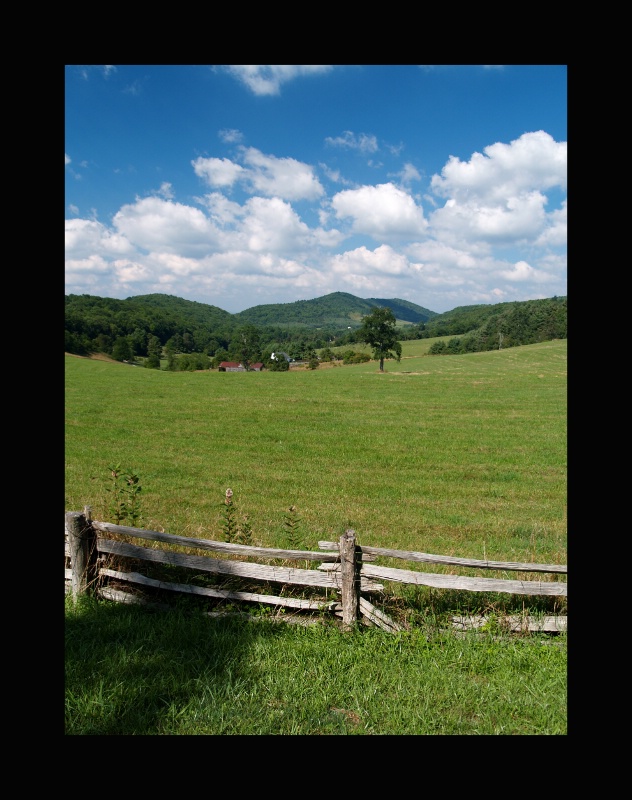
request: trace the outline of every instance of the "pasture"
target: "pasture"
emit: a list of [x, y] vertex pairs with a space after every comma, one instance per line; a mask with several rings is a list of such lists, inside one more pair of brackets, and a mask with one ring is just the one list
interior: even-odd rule
[[[317, 540], [337, 540], [347, 526], [355, 529], [360, 544], [495, 560], [566, 564], [566, 340], [463, 356], [425, 356], [416, 342], [404, 342], [402, 362], [387, 361], [382, 375], [376, 363], [283, 373], [162, 372], [110, 362], [65, 356], [65, 511], [78, 511], [91, 504], [94, 519], [110, 520], [109, 466], [116, 464], [141, 476], [142, 528], [222, 540], [221, 518], [225, 490], [230, 486], [237, 509], [249, 517], [255, 544], [285, 547], [287, 510], [294, 505], [305, 547], [316, 550]], [[186, 605], [167, 614], [83, 597], [76, 603], [65, 597], [65, 734], [70, 735], [564, 735], [567, 731], [566, 686], [566, 636], [503, 634], [498, 627], [465, 634], [445, 628], [446, 615], [479, 608], [492, 615], [503, 606], [495, 597], [406, 586], [406, 605], [417, 603], [412, 629], [395, 635], [373, 628], [346, 635], [334, 626], [283, 625], [264, 615], [255, 622], [190, 614]], [[520, 611], [526, 598], [504, 595], [506, 608]], [[529, 608], [552, 610], [540, 598], [529, 598]]]
[[382, 375], [374, 363], [278, 373], [161, 372], [66, 355], [65, 420], [65, 510], [79, 510], [91, 504], [94, 518], [107, 519], [109, 466], [115, 464], [141, 476], [143, 527], [184, 535], [217, 538], [225, 489], [231, 487], [237, 508], [248, 515], [256, 543], [268, 547], [283, 545], [283, 523], [288, 507], [295, 506], [307, 547], [321, 540], [336, 540], [347, 526], [355, 530], [360, 544], [496, 560], [566, 563], [566, 483], [567, 341], [559, 340], [524, 347], [458, 356], [418, 356], [418, 342], [404, 342], [402, 362], [387, 361]]

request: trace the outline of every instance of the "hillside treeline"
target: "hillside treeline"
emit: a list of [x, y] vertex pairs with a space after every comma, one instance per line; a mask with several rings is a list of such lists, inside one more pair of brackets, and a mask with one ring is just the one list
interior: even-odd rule
[[[238, 314], [231, 314], [217, 307], [162, 294], [134, 297], [123, 300], [86, 295], [66, 295], [65, 300], [65, 351], [77, 355], [104, 353], [120, 361], [143, 360], [147, 366], [159, 367], [161, 358], [167, 357], [170, 369], [207, 369], [224, 360], [242, 360], [247, 349], [248, 360], [267, 360], [272, 352], [281, 351], [296, 360], [313, 358], [315, 350], [359, 343], [358, 332], [362, 318], [378, 305], [389, 306], [398, 318], [400, 340], [445, 337], [430, 348], [432, 354], [449, 354], [502, 348], [567, 337], [567, 297], [531, 301], [460, 307], [441, 315], [400, 300], [364, 300], [339, 292], [313, 301], [257, 307]], [[254, 320], [273, 320], [272, 307], [278, 323], [258, 324]], [[410, 317], [416, 317], [420, 322], [411, 325]]]
[[145, 358], [172, 353], [207, 356], [218, 360], [236, 360], [245, 334], [251, 339], [255, 327], [260, 347], [270, 352], [277, 350], [286, 351], [291, 358], [302, 359], [307, 352], [331, 344], [341, 332], [340, 328], [328, 324], [318, 330], [298, 326], [274, 325], [256, 326], [237, 314], [231, 314], [219, 308], [167, 295], [156, 294], [120, 300], [87, 295], [66, 295], [65, 300], [65, 351], [79, 356], [100, 352], [121, 360], [130, 360], [136, 357]]
[[[554, 297], [549, 299], [511, 302], [492, 305], [479, 305], [460, 307], [440, 315], [436, 315], [426, 322], [401, 328], [398, 338], [402, 341], [409, 340], [436, 338], [441, 340], [432, 344], [428, 352], [432, 355], [459, 354], [505, 348], [567, 338], [567, 297]], [[344, 338], [346, 343], [360, 342], [357, 331], [350, 331]]]
[[444, 337], [430, 347], [429, 354], [458, 354], [505, 348], [567, 338], [567, 297], [554, 297], [549, 299], [496, 304], [492, 306], [473, 306], [457, 308], [426, 323], [418, 338]]

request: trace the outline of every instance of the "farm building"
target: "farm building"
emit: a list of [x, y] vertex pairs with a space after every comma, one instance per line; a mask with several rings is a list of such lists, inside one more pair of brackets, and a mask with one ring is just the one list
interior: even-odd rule
[[[218, 367], [219, 371], [232, 371], [230, 372], [239, 371], [247, 371], [245, 367], [240, 363], [238, 362], [222, 361]], [[261, 371], [263, 368], [263, 362], [258, 362], [250, 365], [250, 370], [255, 371]]]

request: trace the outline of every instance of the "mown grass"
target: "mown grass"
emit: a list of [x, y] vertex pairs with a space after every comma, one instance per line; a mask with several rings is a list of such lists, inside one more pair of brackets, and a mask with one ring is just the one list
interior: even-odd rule
[[393, 635], [374, 628], [347, 634], [332, 626], [303, 627], [279, 624], [267, 619], [252, 622], [230, 618], [203, 618], [175, 610], [165, 614], [87, 598], [75, 605], [67, 598], [66, 613], [65, 734], [71, 735], [566, 735], [566, 642], [539, 637], [497, 637], [488, 634], [460, 637], [439, 632], [429, 636], [419, 630]]
[[498, 560], [566, 563], [566, 341], [557, 341], [507, 350], [460, 356], [403, 358], [399, 364], [391, 360], [381, 375], [375, 362], [324, 370], [277, 373], [170, 373], [66, 356], [66, 510], [79, 510], [91, 504], [95, 518], [106, 518], [109, 465], [116, 464], [141, 475], [144, 527], [185, 535], [217, 535], [224, 491], [232, 487], [236, 506], [249, 515], [256, 541], [265, 547], [281, 544], [285, 511], [294, 504], [308, 545], [315, 548], [317, 541], [337, 539], [348, 526], [354, 528], [361, 544]]
[[[170, 373], [66, 356], [65, 509], [77, 511], [90, 504], [95, 518], [109, 520], [108, 467], [115, 464], [141, 475], [143, 528], [220, 539], [224, 492], [231, 486], [239, 512], [248, 514], [256, 545], [285, 546], [286, 509], [295, 505], [306, 549], [316, 549], [318, 540], [337, 540], [347, 526], [355, 529], [360, 544], [495, 560], [566, 564], [566, 340], [462, 356], [431, 357], [415, 351], [418, 343], [404, 341], [402, 362], [388, 361], [383, 375], [374, 363], [290, 373]], [[178, 611], [167, 615], [101, 602], [66, 603], [66, 732], [70, 734], [555, 734], [566, 733], [565, 686], [566, 636], [470, 634], [447, 633], [449, 615], [461, 613], [566, 613], [566, 599], [456, 592], [395, 586], [391, 600], [411, 629], [398, 635], [367, 629], [345, 636], [332, 625], [305, 628], [263, 621], [220, 620]], [[530, 573], [480, 573], [484, 576], [535, 579]], [[451, 570], [419, 563], [421, 571]], [[409, 561], [391, 565], [415, 569]]]

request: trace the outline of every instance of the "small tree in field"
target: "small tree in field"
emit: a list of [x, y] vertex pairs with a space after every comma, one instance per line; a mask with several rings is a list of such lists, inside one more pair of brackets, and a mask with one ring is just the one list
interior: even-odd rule
[[380, 371], [384, 372], [384, 358], [394, 357], [399, 363], [401, 359], [402, 346], [397, 337], [396, 319], [390, 308], [380, 307], [375, 309], [364, 318], [361, 328], [357, 331], [356, 338], [360, 341], [369, 344], [373, 350], [373, 357], [380, 360]]

